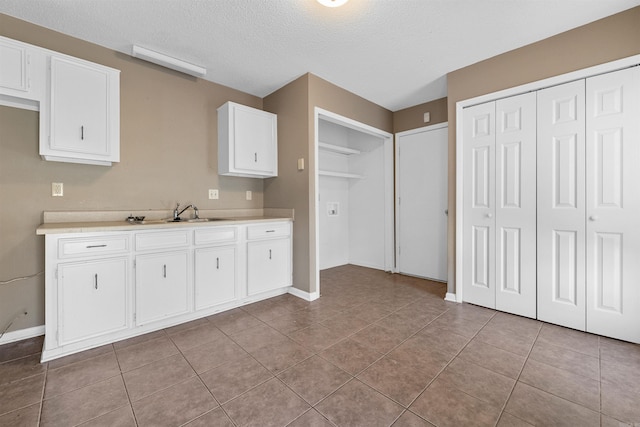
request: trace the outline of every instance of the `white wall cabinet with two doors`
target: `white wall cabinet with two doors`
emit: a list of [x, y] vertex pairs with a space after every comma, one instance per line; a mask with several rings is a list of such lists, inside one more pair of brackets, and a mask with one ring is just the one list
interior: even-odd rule
[[287, 221], [269, 221], [252, 224], [203, 226], [199, 227], [172, 227], [150, 230], [89, 232], [85, 233], [45, 233], [45, 340], [42, 357], [44, 361], [184, 322], [287, 292], [292, 283], [291, 240], [291, 223]]
[[39, 153], [45, 160], [102, 165], [108, 165], [119, 161], [120, 118], [119, 113], [120, 104], [119, 81], [120, 71], [115, 69], [0, 36], [0, 105], [40, 111], [40, 134]]
[[636, 66], [589, 77], [519, 95], [465, 108], [462, 116], [463, 142], [462, 293], [465, 301], [577, 329], [634, 342], [640, 341], [640, 145], [640, 68]]
[[257, 109], [229, 101], [218, 108], [218, 171], [219, 175], [259, 178], [277, 177], [277, 115], [269, 112]]

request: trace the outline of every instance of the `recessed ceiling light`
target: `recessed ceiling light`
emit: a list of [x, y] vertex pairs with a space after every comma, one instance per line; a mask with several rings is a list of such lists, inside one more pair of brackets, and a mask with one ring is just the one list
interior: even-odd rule
[[349, 0], [317, 0], [318, 2], [324, 6], [329, 7], [339, 7], [345, 4]]

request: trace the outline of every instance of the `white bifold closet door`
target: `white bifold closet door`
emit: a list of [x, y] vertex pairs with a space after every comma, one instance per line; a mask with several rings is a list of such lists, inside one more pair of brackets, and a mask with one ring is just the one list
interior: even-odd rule
[[585, 329], [585, 129], [585, 84], [584, 79], [537, 91], [538, 127], [537, 160], [538, 176], [537, 199], [538, 307], [538, 319], [581, 330]]
[[464, 136], [464, 218], [463, 289], [465, 301], [532, 318], [536, 317], [536, 174], [535, 158], [536, 154], [536, 94], [528, 93], [464, 109]]
[[640, 343], [640, 66], [586, 79], [586, 165], [587, 170], [586, 193], [586, 278], [587, 282], [586, 309], [586, 331]]
[[538, 319], [556, 324], [640, 343], [640, 68], [634, 67], [538, 91]]

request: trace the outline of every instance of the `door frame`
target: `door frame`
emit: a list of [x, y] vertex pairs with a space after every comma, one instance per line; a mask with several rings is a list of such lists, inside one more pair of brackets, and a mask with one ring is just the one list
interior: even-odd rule
[[455, 224], [455, 280], [448, 280], [454, 284], [455, 293], [447, 293], [447, 300], [463, 303], [463, 220], [463, 176], [464, 172], [463, 161], [463, 109], [475, 105], [546, 88], [597, 75], [615, 71], [630, 67], [640, 65], [640, 54], [601, 64], [540, 80], [491, 93], [456, 102], [456, 201]]
[[[400, 216], [399, 214], [401, 210], [400, 201], [400, 169], [399, 160], [400, 162], [399, 152], [400, 146], [399, 141], [399, 137], [407, 136], [420, 133], [438, 130], [444, 128], [448, 128], [448, 122], [444, 122], [435, 124], [396, 133], [395, 136], [395, 210], [396, 214], [395, 229], [396, 240], [395, 249], [395, 260], [396, 260], [394, 272], [399, 273], [399, 268], [398, 261], [400, 257], [401, 236], [400, 231]], [[435, 279], [430, 279], [428, 280], [439, 281]], [[447, 283], [446, 280], [441, 283]]]
[[316, 295], [320, 296], [320, 277], [319, 260], [320, 254], [319, 239], [319, 185], [318, 149], [319, 139], [319, 121], [324, 120], [364, 133], [383, 139], [384, 168], [385, 184], [383, 193], [384, 199], [384, 239], [385, 243], [384, 258], [385, 271], [395, 272], [395, 246], [394, 225], [395, 221], [394, 212], [394, 172], [393, 147], [394, 143], [393, 134], [321, 108], [316, 106], [314, 110], [314, 163], [313, 167], [314, 181], [314, 189], [313, 194], [310, 198], [311, 203], [310, 211], [314, 213], [315, 219], [312, 223], [315, 243], [311, 244], [315, 247], [310, 253], [315, 253], [315, 265]]

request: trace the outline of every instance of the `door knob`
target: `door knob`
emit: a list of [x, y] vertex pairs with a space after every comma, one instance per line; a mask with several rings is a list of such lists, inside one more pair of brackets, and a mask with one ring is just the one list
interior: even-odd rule
[[493, 214], [491, 213], [487, 213], [486, 216], [488, 218], [492, 218], [493, 216]]
[[595, 221], [599, 218], [598, 217], [597, 215], [593, 215], [589, 217], [589, 220], [591, 221]]
[[445, 209], [444, 211], [445, 215], [448, 215], [448, 209]]

